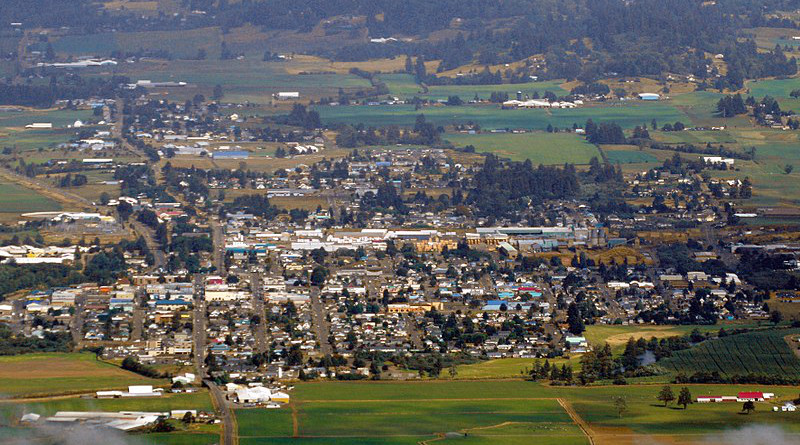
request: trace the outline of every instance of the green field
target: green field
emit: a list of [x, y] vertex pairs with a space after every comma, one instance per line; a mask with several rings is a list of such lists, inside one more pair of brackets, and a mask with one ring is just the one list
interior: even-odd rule
[[510, 99], [515, 97], [516, 92], [520, 91], [531, 96], [535, 91], [542, 95], [548, 90], [560, 97], [569, 93], [561, 87], [562, 81], [552, 81], [532, 82], [517, 84], [487, 85], [463, 85], [429, 86], [428, 92], [424, 93], [422, 87], [415, 83], [413, 74], [380, 74], [379, 79], [385, 83], [389, 89], [390, 94], [405, 99], [413, 97], [427, 98], [432, 100], [445, 99], [450, 96], [459, 96], [462, 100], [467, 101], [474, 99], [476, 95], [481, 99], [488, 100], [491, 93], [496, 92], [508, 93]]
[[9, 127], [16, 128], [20, 128], [35, 122], [49, 122], [53, 124], [54, 128], [61, 127], [72, 124], [77, 120], [81, 120], [85, 122], [92, 116], [92, 110], [24, 110], [22, 111], [0, 111], [0, 130]]
[[[524, 436], [539, 443], [587, 444], [585, 437], [556, 400], [531, 397], [515, 400], [491, 399], [469, 400], [448, 396], [440, 399], [412, 400], [382, 400], [365, 391], [357, 391], [365, 399], [349, 400], [325, 400], [305, 399], [296, 403], [298, 424], [297, 434], [301, 439], [291, 443], [387, 443], [401, 443], [414, 444], [421, 440], [434, 438], [436, 434], [457, 433], [462, 435], [466, 433], [483, 443]], [[272, 443], [273, 438], [292, 436], [292, 411], [284, 410], [237, 410], [240, 439], [243, 443]]]
[[34, 191], [12, 183], [5, 182], [0, 178], [0, 209], [0, 213], [17, 214], [21, 213], [45, 211], [56, 211], [61, 209], [61, 206], [56, 202]]
[[663, 122], [688, 121], [688, 117], [679, 110], [666, 102], [631, 102], [623, 105], [587, 107], [571, 109], [513, 109], [503, 110], [497, 105], [455, 106], [433, 106], [415, 110], [413, 105], [383, 106], [357, 106], [317, 107], [324, 123], [340, 123], [385, 126], [392, 125], [413, 126], [417, 115], [424, 114], [428, 120], [438, 125], [477, 123], [484, 129], [527, 129], [544, 131], [550, 125], [559, 128], [572, 128], [574, 124], [582, 127], [589, 118], [597, 122], [615, 122], [628, 129], [649, 122], [653, 118]]
[[749, 95], [751, 95], [758, 100], [768, 95], [777, 99], [782, 109], [789, 110], [800, 111], [800, 99], [791, 98], [789, 95], [794, 90], [800, 89], [800, 78], [789, 78], [785, 79], [776, 79], [756, 81], [750, 81], [745, 84], [749, 91]]
[[262, 62], [260, 59], [248, 59], [242, 60], [221, 60], [211, 59], [202, 61], [188, 60], [180, 60], [153, 62], [143, 62], [117, 67], [118, 74], [124, 74], [134, 80], [147, 79], [155, 82], [162, 81], [181, 81], [188, 82], [190, 86], [183, 88], [172, 88], [162, 89], [173, 100], [188, 99], [197, 94], [203, 94], [209, 97], [215, 85], [219, 84], [223, 86], [225, 102], [266, 104], [272, 101], [271, 95], [280, 91], [298, 91], [305, 102], [310, 98], [325, 96], [337, 96], [340, 87], [346, 92], [370, 87], [370, 83], [364, 79], [350, 74], [291, 74], [286, 71], [286, 65], [281, 62]]
[[674, 352], [672, 357], [658, 361], [659, 366], [672, 372], [679, 372], [689, 375], [698, 371], [717, 372], [722, 375], [773, 374], [796, 378], [800, 376], [800, 361], [782, 337], [791, 334], [797, 334], [800, 330], [776, 330], [771, 331], [747, 333], [706, 341], [690, 349]]
[[[544, 364], [545, 359], [515, 358], [501, 358], [470, 364], [461, 365], [457, 367], [457, 372], [456, 379], [494, 379], [517, 378], [523, 378], [527, 377], [527, 372], [533, 368], [535, 362], [539, 362], [539, 364]], [[581, 369], [579, 356], [570, 359], [564, 358], [556, 358], [548, 360], [551, 365], [561, 366], [564, 365], [572, 366], [573, 372], [577, 372]]]
[[497, 134], [449, 134], [444, 138], [458, 147], [473, 145], [478, 152], [491, 152], [503, 157], [507, 157], [519, 161], [530, 159], [533, 164], [562, 164], [566, 163], [583, 164], [588, 164], [592, 157], [601, 157], [597, 147], [589, 143], [582, 137], [573, 133], [555, 133], [537, 132], [516, 134], [511, 133]]
[[221, 31], [217, 28], [199, 28], [180, 32], [165, 31], [124, 32], [65, 36], [54, 42], [53, 47], [56, 52], [71, 55], [94, 55], [108, 58], [113, 51], [134, 52], [142, 50], [155, 51], [165, 51], [175, 58], [192, 58], [196, 56], [199, 49], [205, 49], [209, 58], [219, 58], [221, 50]]
[[114, 365], [95, 360], [94, 354], [84, 353], [37, 353], [14, 356], [0, 357], [0, 395], [17, 397], [24, 396], [89, 392], [110, 389], [125, 389], [128, 385], [145, 384], [163, 385], [166, 381], [150, 379], [121, 369]]
[[44, 415], [51, 415], [59, 411], [147, 411], [164, 412], [177, 409], [195, 409], [199, 411], [213, 412], [213, 408], [209, 394], [205, 390], [197, 393], [166, 394], [160, 397], [101, 399], [73, 397], [50, 400], [42, 402], [27, 402], [23, 404], [11, 403], [0, 406], [18, 410], [22, 409]]
[[[23, 428], [4, 428], [5, 425], [14, 425], [22, 414], [33, 412], [45, 416], [53, 415], [58, 411], [137, 411], [166, 412], [176, 409], [195, 409], [199, 411], [212, 412], [213, 408], [209, 395], [205, 390], [194, 394], [169, 394], [156, 398], [86, 399], [77, 397], [20, 403], [9, 401], [0, 404], [0, 442], [5, 437], [23, 438], [28, 437], [32, 443], [47, 443], [33, 431]], [[139, 445], [209, 445], [219, 443], [219, 425], [192, 424], [187, 430], [182, 424], [177, 423], [180, 429], [170, 433], [131, 434], [127, 440], [120, 432], [119, 443], [131, 443]], [[56, 429], [50, 430], [44, 429], [39, 431], [52, 435], [60, 432]]]
[[[661, 407], [656, 399], [660, 385], [597, 386], [591, 387], [553, 387], [525, 381], [426, 381], [410, 383], [390, 382], [323, 382], [298, 384], [293, 394], [293, 407], [280, 410], [237, 410], [240, 444], [290, 443], [295, 444], [412, 444], [448, 433], [456, 433], [445, 437], [444, 443], [532, 443], [555, 444], [588, 443], [580, 430], [556, 399], [572, 407], [579, 419], [585, 421], [597, 443], [706, 443], [711, 435], [753, 424], [773, 425], [797, 438], [800, 433], [800, 426], [792, 415], [779, 415], [771, 412], [771, 403], [758, 403], [756, 412], [746, 416], [738, 414], [742, 404], [716, 404], [692, 405], [686, 410]], [[774, 392], [780, 401], [796, 397], [796, 388], [734, 385], [689, 385], [693, 396], [735, 393], [748, 390]], [[628, 408], [621, 416], [610, 402], [615, 397], [624, 397]], [[293, 433], [293, 420], [297, 422], [297, 432]]]
[[658, 162], [657, 158], [651, 154], [643, 151], [619, 150], [614, 150], [604, 149], [604, 152], [608, 161], [612, 164], [629, 164], [652, 163]]

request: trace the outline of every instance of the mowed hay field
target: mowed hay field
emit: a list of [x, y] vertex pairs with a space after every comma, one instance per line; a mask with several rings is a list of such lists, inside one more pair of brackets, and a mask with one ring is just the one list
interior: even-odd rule
[[[589, 442], [576, 422], [584, 426], [596, 444], [618, 444], [669, 443], [692, 444], [728, 443], [750, 437], [739, 428], [754, 424], [767, 424], [776, 428], [778, 433], [795, 441], [800, 440], [800, 425], [791, 414], [772, 413], [770, 403], [757, 403], [756, 412], [740, 416], [741, 404], [691, 404], [687, 410], [662, 407], [655, 398], [661, 385], [596, 386], [592, 387], [553, 387], [525, 381], [426, 381], [421, 382], [327, 382], [299, 384], [292, 395], [292, 406], [278, 410], [257, 409], [236, 411], [240, 444], [290, 443], [295, 444], [415, 444], [437, 438], [436, 442], [478, 444], [584, 444]], [[692, 396], [722, 394], [727, 395], [750, 390], [776, 393], [778, 403], [796, 396], [796, 388], [752, 385], [689, 385]], [[624, 397], [628, 409], [620, 416], [612, 403], [613, 397]], [[728, 442], [713, 442], [723, 431], [727, 434]], [[681, 389], [673, 384], [673, 392]]]
[[543, 164], [556, 164], [561, 165], [565, 163], [582, 164], [588, 164], [592, 157], [602, 158], [596, 146], [585, 141], [583, 137], [573, 133], [555, 133], [538, 132], [515, 134], [511, 133], [497, 134], [458, 134], [446, 135], [444, 138], [458, 147], [473, 145], [478, 152], [488, 152], [517, 161], [531, 160], [534, 165]]
[[110, 389], [125, 389], [128, 385], [145, 384], [162, 384], [166, 381], [151, 379], [121, 369], [116, 366], [96, 360], [94, 354], [84, 353], [36, 353], [13, 356], [0, 357], [0, 396], [13, 397], [76, 393]]

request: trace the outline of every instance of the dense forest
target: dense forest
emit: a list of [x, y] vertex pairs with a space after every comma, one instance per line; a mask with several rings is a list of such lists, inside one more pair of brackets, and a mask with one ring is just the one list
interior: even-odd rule
[[472, 186], [467, 196], [466, 203], [474, 206], [479, 215], [498, 217], [508, 215], [534, 204], [538, 204], [547, 199], [563, 199], [575, 196], [579, 190], [579, 184], [574, 166], [566, 165], [562, 168], [543, 166], [533, 167], [530, 161], [502, 163], [495, 155], [488, 154], [481, 170], [475, 173]]

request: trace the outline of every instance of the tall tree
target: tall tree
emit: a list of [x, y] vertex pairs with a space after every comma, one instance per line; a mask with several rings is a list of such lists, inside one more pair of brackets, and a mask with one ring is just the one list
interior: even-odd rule
[[678, 396], [677, 403], [683, 406], [683, 409], [686, 409], [687, 405], [692, 403], [692, 397], [690, 392], [687, 387], [683, 387], [680, 391]]
[[675, 399], [674, 393], [669, 385], [665, 385], [661, 390], [657, 396], [658, 400], [663, 402], [665, 407]]

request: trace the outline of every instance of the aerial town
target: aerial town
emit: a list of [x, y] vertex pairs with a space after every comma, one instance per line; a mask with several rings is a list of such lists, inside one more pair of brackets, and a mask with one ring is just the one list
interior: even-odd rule
[[18, 8], [0, 5], [0, 255], [0, 442], [56, 444], [426, 444], [436, 442], [481, 444], [800, 443], [796, 406], [800, 401], [800, 186], [800, 123], [799, 10], [781, 1], [762, 6], [681, 0], [567, 1], [562, 10], [531, 0], [488, 7], [481, 2], [413, 1], [400, 10], [389, 2], [317, 2], [123, 0], [110, 2], [34, 0]]

